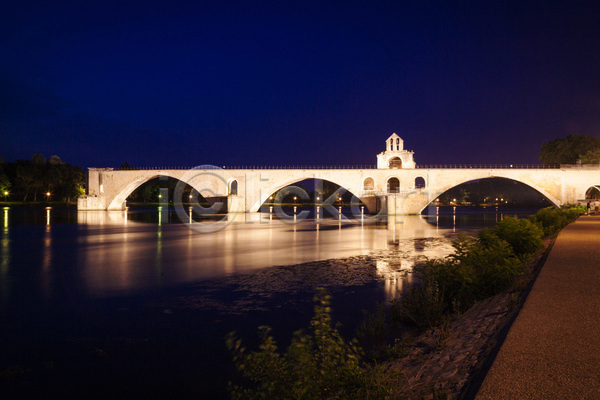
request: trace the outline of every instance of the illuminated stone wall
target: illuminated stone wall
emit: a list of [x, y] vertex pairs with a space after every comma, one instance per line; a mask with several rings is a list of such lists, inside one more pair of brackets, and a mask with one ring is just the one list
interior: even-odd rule
[[[568, 168], [560, 169], [468, 169], [281, 169], [229, 170], [225, 169], [191, 170], [151, 170], [115, 171], [108, 169], [94, 169], [89, 171], [89, 195], [79, 198], [78, 208], [82, 210], [116, 210], [125, 208], [125, 200], [135, 189], [148, 180], [162, 176], [168, 176], [189, 184], [205, 197], [227, 196], [232, 180], [237, 180], [237, 195], [229, 195], [230, 209], [239, 212], [255, 212], [276, 191], [305, 179], [322, 179], [336, 183], [360, 198], [364, 198], [369, 205], [376, 204], [368, 199], [375, 196], [390, 204], [394, 204], [393, 209], [388, 208], [388, 212], [396, 214], [417, 214], [448, 189], [472, 180], [497, 177], [510, 179], [524, 183], [537, 190], [556, 205], [571, 204], [585, 198], [585, 191], [591, 186], [600, 184], [600, 170]], [[398, 193], [390, 193], [388, 200], [387, 181], [395, 177], [400, 181]], [[419, 176], [425, 181], [425, 188], [415, 188], [415, 180]]]

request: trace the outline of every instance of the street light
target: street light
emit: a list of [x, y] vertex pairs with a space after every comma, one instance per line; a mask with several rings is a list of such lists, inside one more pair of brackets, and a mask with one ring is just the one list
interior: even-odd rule
[[5, 202], [6, 202], [8, 194], [8, 191], [4, 191], [4, 193], [3, 193], [5, 198]]
[[50, 199], [51, 193], [49, 192], [46, 193], [47, 199], [48, 202]]

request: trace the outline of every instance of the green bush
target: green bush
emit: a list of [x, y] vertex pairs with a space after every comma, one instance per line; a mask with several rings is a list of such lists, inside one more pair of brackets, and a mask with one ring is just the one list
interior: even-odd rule
[[356, 338], [360, 341], [368, 341], [381, 338], [385, 331], [387, 326], [387, 322], [385, 304], [383, 303], [378, 306], [374, 312], [370, 313], [363, 309], [363, 318], [356, 331]]
[[421, 328], [428, 328], [438, 325], [452, 313], [464, 311], [476, 302], [501, 292], [511, 287], [515, 281], [524, 271], [523, 263], [515, 254], [509, 243], [496, 235], [490, 230], [484, 230], [476, 237], [462, 235], [453, 243], [455, 253], [443, 259], [432, 259], [414, 269], [422, 284], [414, 289], [392, 304], [392, 316], [402, 321], [411, 323]]
[[[495, 234], [495, 230], [490, 231], [484, 230], [479, 233], [477, 243], [471, 247], [466, 256], [459, 259], [460, 263], [470, 265], [474, 277], [472, 281], [473, 286], [472, 297], [476, 302], [501, 292], [511, 287], [515, 281], [524, 271], [524, 266], [510, 242]], [[541, 246], [541, 238], [532, 233], [529, 237], [530, 242], [528, 246], [522, 246], [522, 248], [537, 249]], [[527, 221], [533, 228], [541, 233], [540, 229]]]
[[432, 327], [442, 322], [449, 314], [462, 311], [479, 301], [511, 288], [518, 277], [524, 273], [524, 262], [543, 246], [542, 242], [543, 236], [556, 232], [577, 218], [582, 212], [582, 208], [557, 209], [547, 207], [528, 219], [520, 219], [512, 217], [505, 218], [492, 229], [481, 230], [476, 237], [461, 235], [453, 244], [455, 253], [445, 258], [430, 260], [415, 268], [416, 274], [421, 281], [421, 285], [414, 288], [392, 304], [392, 317], [415, 325], [422, 328]]
[[456, 252], [448, 257], [446, 262], [428, 263], [419, 272], [435, 276], [425, 278], [429, 280], [434, 279], [445, 295], [446, 311], [451, 312], [462, 311], [478, 301], [494, 295], [510, 287], [515, 280], [523, 271], [523, 264], [516, 256], [509, 243], [488, 230], [482, 230], [477, 237], [461, 236], [453, 244]]
[[430, 328], [440, 324], [446, 314], [446, 305], [442, 294], [435, 283], [433, 284], [428, 284], [418, 287], [412, 287], [411, 290], [400, 299], [392, 302], [392, 318], [405, 322], [410, 323], [420, 328]]
[[262, 342], [258, 351], [248, 352], [233, 333], [228, 336], [227, 345], [232, 354], [237, 368], [250, 383], [245, 387], [230, 383], [229, 390], [233, 399], [399, 399], [396, 386], [400, 376], [395, 371], [384, 371], [382, 367], [369, 365], [361, 361], [362, 351], [354, 341], [346, 342], [331, 324], [330, 296], [322, 289], [315, 297], [315, 315], [310, 323], [311, 327], [309, 334], [299, 331], [295, 333], [291, 344], [283, 355], [279, 353], [275, 341], [269, 334], [271, 328], [261, 327]]
[[521, 219], [513, 217], [506, 217], [501, 221], [491, 230], [493, 234], [507, 242], [512, 248], [516, 256], [524, 259], [532, 255], [542, 247], [542, 239], [545, 233], [538, 225], [527, 219]]
[[570, 223], [576, 220], [584, 211], [583, 207], [573, 207], [565, 209], [559, 209], [552, 207], [539, 210], [535, 215], [530, 217], [531, 221], [541, 226], [546, 236], [556, 233]]

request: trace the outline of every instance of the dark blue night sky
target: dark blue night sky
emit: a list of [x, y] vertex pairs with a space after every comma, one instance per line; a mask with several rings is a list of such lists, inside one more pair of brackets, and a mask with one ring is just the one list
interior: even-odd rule
[[530, 2], [471, 1], [415, 2], [344, 2], [120, 1], [31, 2], [9, 1], [0, 6], [0, 156], [6, 161], [31, 158], [34, 153], [60, 156], [64, 161], [81, 166], [118, 166], [125, 162], [135, 166], [190, 166], [202, 164], [228, 165], [375, 164], [375, 155], [384, 149], [384, 141], [393, 131], [400, 135], [418, 163], [537, 163], [541, 143], [575, 133], [600, 136], [600, 7], [596, 1]]

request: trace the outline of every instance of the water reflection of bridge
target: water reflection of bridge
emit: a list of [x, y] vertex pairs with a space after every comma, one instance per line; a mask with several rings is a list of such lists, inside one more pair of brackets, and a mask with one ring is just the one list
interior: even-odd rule
[[[259, 238], [266, 228], [268, 233], [271, 227], [278, 227], [287, 222], [290, 230], [306, 233], [311, 231], [315, 241], [323, 240], [319, 234], [325, 231], [329, 234], [336, 230], [342, 231], [348, 228], [358, 229], [364, 245], [359, 246], [358, 252], [362, 253], [361, 247], [368, 251], [376, 251], [376, 272], [384, 282], [384, 289], [388, 300], [394, 299], [413, 284], [413, 269], [415, 264], [427, 258], [444, 257], [453, 250], [445, 236], [452, 233], [452, 229], [441, 229], [423, 216], [404, 216], [388, 215], [384, 220], [366, 219], [318, 218], [302, 220], [291, 218], [284, 223], [273, 213], [266, 213], [241, 214], [233, 213], [223, 215], [224, 220], [219, 222], [211, 221], [199, 222], [193, 221], [192, 224], [222, 224], [224, 230], [239, 231], [239, 224], [248, 224], [257, 228], [253, 235]], [[78, 211], [77, 216], [78, 223], [94, 226], [127, 226], [133, 228], [144, 224], [131, 220], [131, 214], [126, 211]], [[159, 223], [178, 222], [172, 215], [170, 221], [165, 209], [156, 209], [154, 220]], [[371, 236], [379, 231], [385, 235]], [[192, 226], [186, 221], [182, 221], [183, 225]]]

